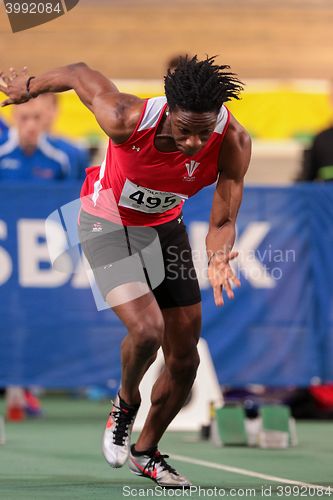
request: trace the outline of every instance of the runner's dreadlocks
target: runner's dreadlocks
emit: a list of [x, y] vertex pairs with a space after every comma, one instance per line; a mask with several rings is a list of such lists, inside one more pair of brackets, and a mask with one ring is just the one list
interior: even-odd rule
[[218, 112], [222, 104], [234, 98], [239, 100], [239, 94], [243, 89], [243, 84], [240, 82], [235, 74], [227, 71], [231, 68], [225, 64], [224, 66], [214, 65], [215, 57], [208, 58], [199, 62], [196, 55], [192, 58], [180, 56], [176, 67], [168, 70], [165, 80], [165, 91], [170, 111], [172, 111], [177, 107], [186, 111], [199, 112], [209, 112], [214, 111]]

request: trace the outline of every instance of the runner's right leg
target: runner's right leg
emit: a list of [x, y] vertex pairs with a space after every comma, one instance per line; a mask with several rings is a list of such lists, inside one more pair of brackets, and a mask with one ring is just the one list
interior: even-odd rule
[[[135, 417], [141, 400], [139, 390], [139, 385], [144, 375], [156, 357], [157, 351], [162, 342], [164, 330], [164, 323], [161, 311], [152, 293], [149, 292], [138, 298], [114, 307], [114, 311], [129, 331], [122, 344], [122, 374], [120, 391], [114, 402], [105, 430], [103, 440], [103, 452], [106, 459], [111, 466], [116, 468], [123, 466], [128, 457], [130, 449], [130, 437]], [[132, 293], [135, 286], [143, 286], [139, 283], [132, 283], [119, 286], [108, 294], [107, 301], [113, 303], [115, 293], [126, 293], [130, 287]]]

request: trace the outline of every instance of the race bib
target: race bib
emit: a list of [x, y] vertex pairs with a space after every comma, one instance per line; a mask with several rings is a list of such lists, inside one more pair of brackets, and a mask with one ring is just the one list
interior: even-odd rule
[[126, 179], [119, 202], [119, 206], [125, 207], [147, 213], [163, 213], [175, 207], [187, 199], [187, 196], [169, 192], [152, 190], [135, 184], [127, 179]]

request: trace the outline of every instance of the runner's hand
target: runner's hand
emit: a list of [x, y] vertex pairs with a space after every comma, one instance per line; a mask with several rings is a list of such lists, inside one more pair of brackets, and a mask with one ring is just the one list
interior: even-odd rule
[[235, 275], [230, 266], [229, 262], [238, 256], [238, 252], [230, 252], [226, 254], [222, 253], [216, 252], [212, 257], [209, 263], [208, 270], [208, 278], [213, 288], [215, 304], [218, 306], [224, 306], [223, 293], [223, 288], [224, 288], [229, 299], [234, 299], [234, 293], [232, 289], [231, 283], [238, 287], [241, 285], [239, 279]]
[[29, 77], [27, 68], [25, 66], [21, 72], [17, 72], [14, 68], [10, 68], [8, 73], [0, 72], [0, 90], [8, 96], [8, 99], [7, 99], [1, 103], [1, 108], [11, 104], [20, 104], [28, 101], [30, 98], [28, 94], [26, 84]]

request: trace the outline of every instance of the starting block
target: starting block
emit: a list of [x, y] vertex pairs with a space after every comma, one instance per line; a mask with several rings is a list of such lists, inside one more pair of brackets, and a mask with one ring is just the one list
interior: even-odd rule
[[226, 406], [216, 410], [216, 420], [220, 438], [222, 445], [242, 445], [246, 446], [248, 443], [246, 430], [245, 423], [245, 412], [243, 408], [239, 406]]
[[284, 405], [265, 405], [261, 407], [260, 412], [262, 422], [261, 429], [258, 436], [258, 445], [262, 448], [287, 448], [290, 446], [296, 446], [297, 440], [295, 420], [291, 416], [289, 407]]
[[231, 445], [244, 446], [256, 446], [260, 448], [286, 448], [297, 445], [297, 438], [295, 421], [291, 416], [289, 407], [282, 405], [264, 405], [260, 408], [259, 417], [251, 419], [246, 418], [246, 414], [243, 406], [226, 406], [216, 409], [214, 418], [211, 422], [211, 430], [210, 434], [211, 440], [215, 446], [227, 446]]

